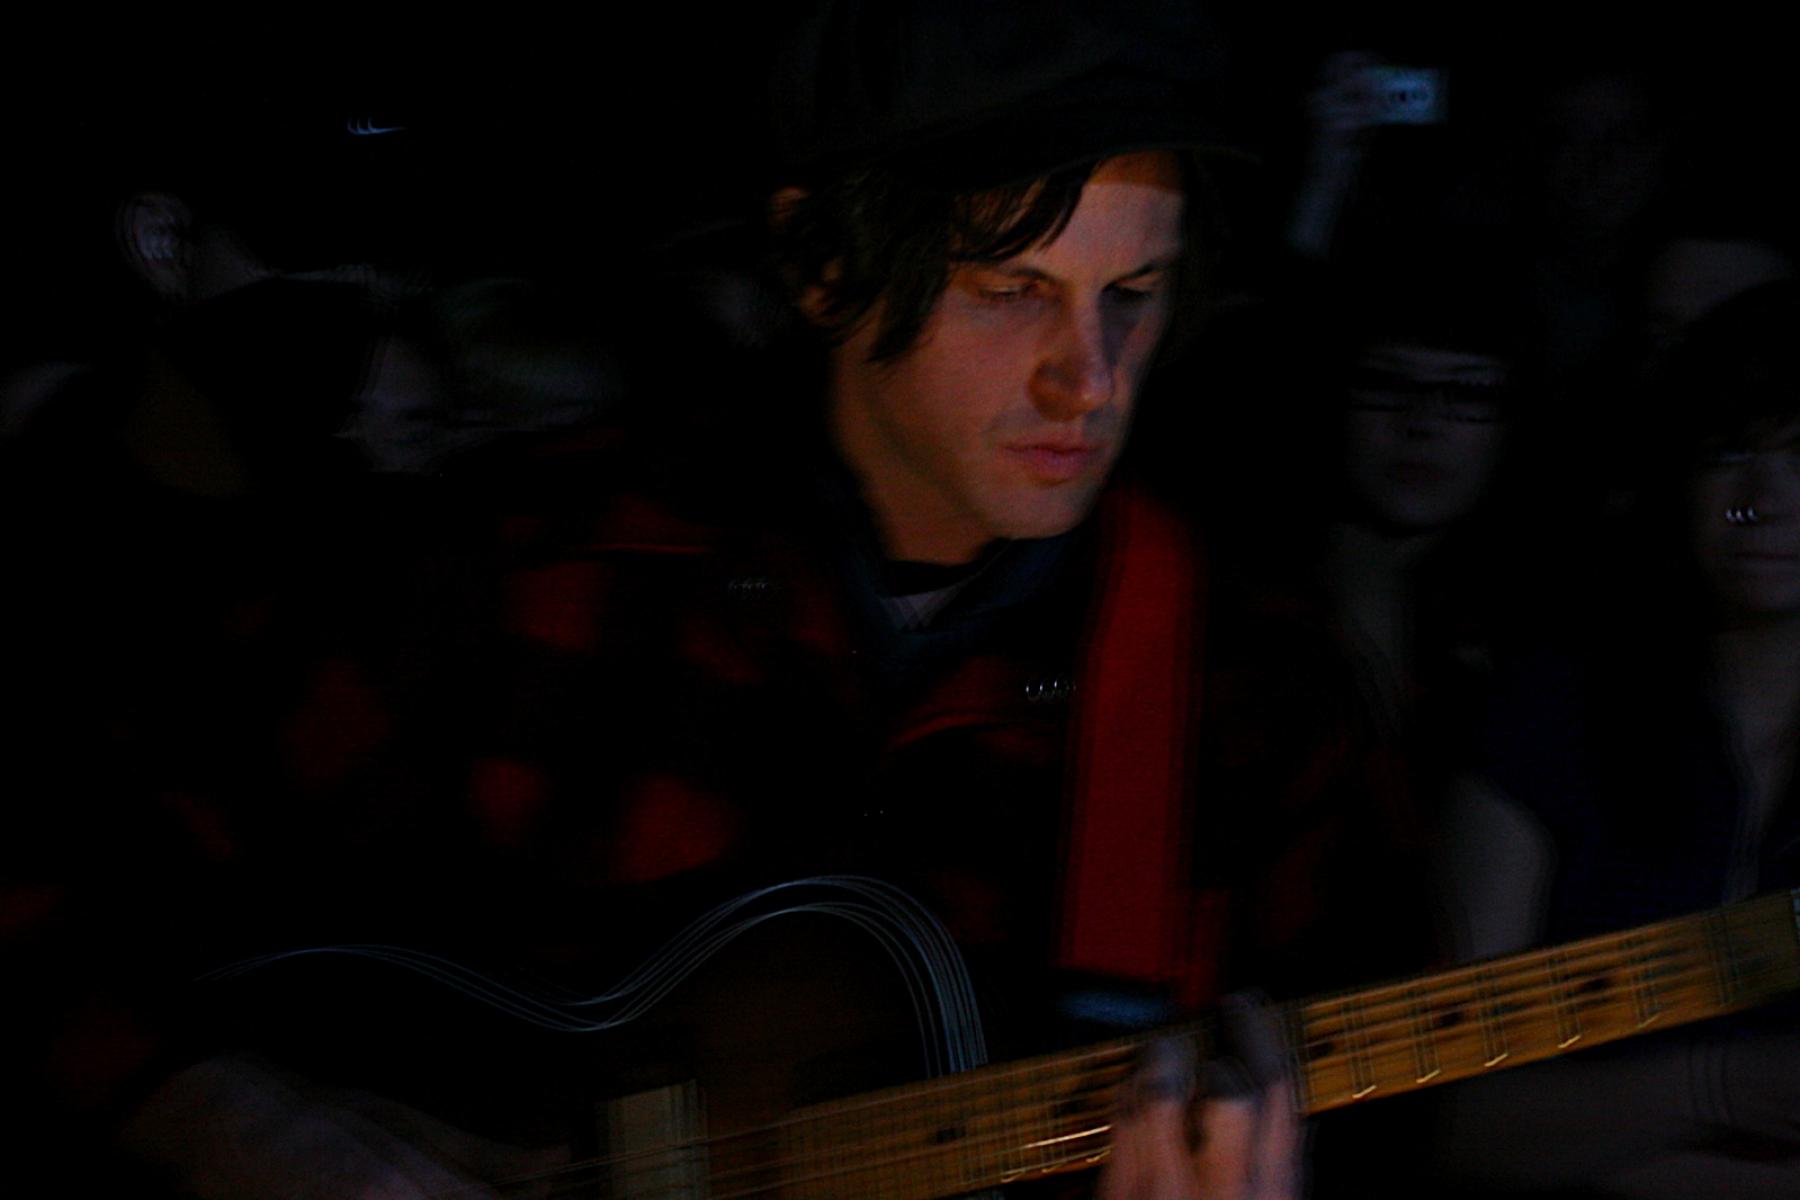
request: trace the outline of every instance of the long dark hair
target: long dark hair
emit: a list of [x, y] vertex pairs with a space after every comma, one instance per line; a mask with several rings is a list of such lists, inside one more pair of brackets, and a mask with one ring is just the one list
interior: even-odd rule
[[[822, 286], [826, 298], [821, 323], [835, 341], [847, 336], [881, 303], [880, 326], [871, 350], [871, 361], [892, 361], [912, 347], [959, 263], [999, 263], [1058, 237], [1075, 213], [1082, 191], [1101, 159], [1066, 168], [1034, 180], [968, 193], [951, 193], [925, 186], [885, 167], [868, 167], [819, 182], [801, 192], [772, 222], [772, 249], [778, 273], [792, 291]], [[1175, 297], [1164, 348], [1175, 348], [1187, 340], [1201, 320], [1202, 286], [1218, 237], [1210, 184], [1195, 155], [1180, 155], [1186, 197], [1183, 259], [1177, 268]]]

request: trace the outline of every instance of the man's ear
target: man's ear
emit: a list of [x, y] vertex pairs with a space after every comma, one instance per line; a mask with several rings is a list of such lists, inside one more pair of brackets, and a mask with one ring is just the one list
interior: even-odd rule
[[125, 264], [163, 299], [175, 301], [187, 298], [192, 290], [193, 214], [186, 202], [172, 194], [144, 191], [122, 202], [116, 218], [115, 233]]
[[[796, 307], [810, 324], [822, 328], [830, 324], [832, 287], [841, 273], [841, 263], [834, 261], [827, 264], [817, 278], [802, 278], [790, 268], [787, 283]], [[784, 187], [771, 196], [768, 206], [768, 220], [771, 231], [778, 234], [788, 226], [809, 196], [808, 190], [798, 187]]]

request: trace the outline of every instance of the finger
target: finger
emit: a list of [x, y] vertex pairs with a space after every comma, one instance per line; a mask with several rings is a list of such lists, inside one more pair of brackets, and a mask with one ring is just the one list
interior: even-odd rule
[[1252, 993], [1237, 993], [1225, 998], [1220, 1004], [1220, 1040], [1248, 1077], [1249, 1085], [1244, 1092], [1257, 1091], [1270, 1082], [1291, 1074], [1292, 1058], [1273, 1012], [1267, 1004]]
[[1168, 1102], [1184, 1107], [1193, 1102], [1198, 1086], [1198, 1067], [1196, 1049], [1190, 1037], [1162, 1036], [1147, 1042], [1140, 1051], [1137, 1063], [1120, 1096], [1121, 1113], [1129, 1115], [1142, 1106]]
[[1211, 1193], [1204, 1192], [1197, 1177], [1190, 1147], [1189, 1107], [1186, 1100], [1160, 1099], [1136, 1104], [1129, 1112], [1122, 1111], [1115, 1120], [1110, 1160], [1099, 1189], [1100, 1200], [1199, 1200], [1203, 1196], [1212, 1200]]
[[1207, 1169], [1222, 1172], [1221, 1185], [1240, 1189], [1240, 1195], [1281, 1200], [1298, 1192], [1301, 1131], [1299, 1116], [1291, 1087], [1292, 1061], [1270, 1008], [1245, 995], [1227, 997], [1220, 1010], [1221, 1042], [1232, 1051], [1232, 1057], [1208, 1066], [1208, 1107], [1202, 1110], [1203, 1132], [1211, 1128], [1201, 1150], [1214, 1156]]
[[1258, 1103], [1254, 1097], [1210, 1098], [1200, 1106], [1201, 1141], [1192, 1158], [1199, 1186], [1208, 1200], [1250, 1200], [1254, 1195], [1253, 1182], [1259, 1157], [1255, 1149], [1258, 1130]]
[[1191, 1158], [1191, 1106], [1197, 1087], [1197, 1054], [1190, 1037], [1162, 1037], [1145, 1044], [1132, 1073], [1120, 1091], [1114, 1120], [1111, 1161], [1099, 1188], [1103, 1200], [1187, 1200], [1198, 1196]]
[[1285, 1078], [1273, 1082], [1264, 1088], [1256, 1103], [1256, 1126], [1252, 1142], [1251, 1194], [1259, 1200], [1295, 1200], [1299, 1194], [1301, 1150], [1301, 1123], [1292, 1090]]

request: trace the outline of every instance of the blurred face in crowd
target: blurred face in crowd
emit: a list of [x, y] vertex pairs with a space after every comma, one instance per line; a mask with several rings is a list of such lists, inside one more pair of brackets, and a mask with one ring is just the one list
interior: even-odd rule
[[1382, 344], [1369, 349], [1353, 368], [1346, 421], [1344, 476], [1354, 515], [1382, 529], [1402, 533], [1428, 532], [1448, 527], [1473, 511], [1489, 487], [1502, 450], [1505, 429], [1501, 395], [1506, 376], [1505, 363], [1490, 356], [1404, 344]]
[[357, 410], [343, 434], [355, 443], [368, 465], [378, 472], [420, 473], [431, 469], [449, 447], [449, 386], [439, 367], [422, 347], [401, 338], [388, 338], [375, 349], [369, 374], [357, 399]]
[[1690, 490], [1690, 519], [1695, 551], [1701, 572], [1727, 619], [1754, 619], [1800, 615], [1800, 417], [1734, 444], [1713, 448], [1703, 459]]
[[1668, 354], [1692, 324], [1734, 296], [1768, 283], [1794, 277], [1794, 265], [1775, 245], [1756, 239], [1680, 238], [1667, 243], [1650, 262], [1646, 270], [1643, 300], [1643, 348], [1637, 368], [1645, 381], [1654, 380]]
[[1043, 538], [1069, 531], [1085, 517], [1123, 445], [1137, 393], [1168, 318], [1176, 264], [1182, 250], [1183, 193], [1177, 161], [1169, 154], [1145, 153], [1110, 158], [1091, 174], [1068, 224], [1055, 239], [1002, 262], [957, 264], [917, 343], [894, 362], [869, 362], [879, 311], [833, 351], [830, 424], [839, 449], [861, 483], [891, 557], [939, 563], [969, 562], [994, 538]]
[[1683, 238], [1671, 241], [1658, 252], [1646, 269], [1644, 302], [1646, 330], [1655, 342], [1671, 341], [1695, 321], [1726, 300], [1762, 284], [1794, 277], [1794, 265], [1773, 244], [1753, 239]]
[[1553, 227], [1569, 245], [1587, 241], [1609, 242], [1620, 236], [1648, 205], [1662, 181], [1667, 140], [1644, 85], [1627, 75], [1601, 74], [1560, 89], [1549, 100], [1539, 126], [1543, 145], [1542, 188]]

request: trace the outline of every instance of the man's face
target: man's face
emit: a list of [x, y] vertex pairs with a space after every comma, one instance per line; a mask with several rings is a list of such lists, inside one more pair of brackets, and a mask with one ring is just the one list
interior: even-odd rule
[[1041, 538], [1065, 532], [1084, 519], [1122, 446], [1137, 392], [1167, 319], [1175, 266], [1181, 252], [1183, 198], [1177, 165], [1168, 154], [1135, 154], [1108, 160], [1093, 173], [1065, 230], [1054, 240], [1001, 263], [958, 265], [916, 344], [895, 362], [869, 362], [880, 313], [875, 313], [832, 353], [831, 423], [838, 448], [860, 480], [890, 558], [943, 563], [968, 562], [995, 538]]

